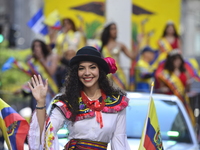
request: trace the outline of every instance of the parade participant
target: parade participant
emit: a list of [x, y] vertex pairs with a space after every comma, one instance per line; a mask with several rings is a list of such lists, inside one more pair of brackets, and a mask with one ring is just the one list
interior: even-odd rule
[[[163, 70], [161, 71], [157, 70], [157, 72], [156, 74], [159, 80], [159, 88], [162, 93], [169, 94], [174, 94], [174, 90], [169, 88], [171, 87], [166, 85], [169, 85], [164, 82], [170, 79], [172, 82], [178, 84], [177, 83], [181, 84], [179, 86], [177, 85], [176, 86], [180, 87], [176, 90], [181, 90], [181, 93], [184, 94], [188, 91], [189, 91], [189, 82], [188, 82], [190, 78], [189, 74], [185, 68], [184, 63], [184, 61], [181, 55], [178, 50], [173, 50], [173, 51], [169, 53], [165, 62], [164, 63], [164, 64], [161, 63], [160, 65], [163, 65]], [[165, 75], [164, 77], [163, 74], [167, 74], [171, 77], [167, 79]], [[163, 80], [165, 76], [166, 80]], [[160, 66], [159, 67], [160, 69]]]
[[147, 46], [142, 50], [140, 58], [137, 62], [136, 64], [135, 73], [136, 91], [145, 92], [150, 92], [150, 86], [154, 79], [154, 70], [150, 63], [154, 60], [154, 50], [150, 48], [152, 47]]
[[119, 56], [122, 51], [127, 57], [128, 57], [133, 60], [136, 58], [137, 54], [133, 52], [129, 51], [125, 45], [121, 43], [116, 40], [117, 38], [117, 27], [115, 23], [111, 23], [106, 26], [105, 27], [102, 33], [101, 39], [102, 43], [102, 45], [101, 50], [100, 50], [104, 57], [113, 57], [116, 61], [117, 67], [118, 69], [116, 73], [112, 75], [111, 76], [112, 81], [113, 79], [114, 84], [121, 88], [122, 89], [128, 89], [128, 86], [125, 74], [123, 70], [120, 66], [120, 61]]
[[168, 53], [172, 51], [174, 49], [178, 49], [180, 52], [181, 54], [181, 41], [179, 36], [175, 28], [175, 26], [173, 22], [169, 21], [166, 25], [166, 26], [163, 33], [162, 37], [158, 42], [158, 44], [160, 52], [159, 61], [162, 61], [166, 59]]
[[59, 56], [62, 56], [64, 52], [69, 51], [67, 50], [72, 50], [76, 52], [76, 50], [84, 46], [85, 45], [85, 41], [83, 36], [81, 32], [77, 30], [75, 24], [72, 19], [68, 18], [64, 18], [62, 21], [62, 27], [61, 32], [58, 33], [55, 43], [56, 47], [56, 51]]
[[169, 52], [174, 49], [178, 49], [181, 50], [181, 43], [180, 38], [175, 28], [175, 26], [173, 22], [169, 22], [167, 23], [165, 28], [161, 39], [160, 38], [158, 45], [159, 43], [159, 47], [162, 52], [166, 51]]
[[31, 60], [32, 58], [36, 61], [40, 62], [40, 63], [44, 68], [47, 73], [51, 76], [53, 77], [55, 73], [57, 66], [58, 61], [57, 56], [55, 53], [52, 53], [51, 49], [48, 48], [46, 44], [42, 41], [38, 39], [37, 39], [32, 42], [31, 51], [32, 49], [32, 55]]
[[70, 68], [68, 75], [66, 78], [65, 88], [65, 92], [55, 98], [51, 111], [49, 116], [46, 116], [45, 103], [45, 97], [46, 97], [48, 81], [43, 82], [40, 75], [32, 77], [32, 81], [29, 85], [37, 102], [36, 110], [32, 117], [29, 134], [29, 140], [30, 148], [35, 150], [40, 148], [43, 149], [59, 149], [58, 141], [56, 133], [63, 125], [65, 121], [70, 134], [68, 137], [69, 141], [65, 148], [66, 150], [75, 149], [106, 150], [108, 142], [111, 142], [111, 150], [130, 150], [127, 140], [126, 131], [126, 107], [128, 104], [128, 98], [126, 97], [124, 92], [119, 89], [114, 88], [109, 81], [107, 77], [107, 73], [113, 73], [117, 70], [114, 59], [110, 58], [102, 58], [101, 55], [94, 47], [86, 46], [77, 51], [76, 56], [71, 59], [69, 64]]
[[186, 108], [189, 114], [193, 124], [194, 124], [194, 115], [190, 106], [189, 101], [187, 94], [189, 92], [190, 82], [190, 75], [185, 68], [185, 63], [181, 55], [179, 50], [174, 50], [169, 53], [165, 62], [160, 64], [155, 74], [156, 80], [157, 82], [156, 87], [156, 91], [162, 93], [171, 95], [173, 94], [177, 96], [182, 102]]
[[[35, 39], [32, 43], [31, 47], [32, 53], [31, 57], [28, 58], [27, 62], [26, 62], [29, 68], [30, 76], [32, 76], [35, 74], [39, 74], [44, 78], [42, 79], [48, 78], [49, 82], [49, 88], [47, 102], [47, 107], [50, 102], [50, 101], [55, 95], [58, 91], [58, 90], [55, 79], [55, 73], [57, 68], [58, 60], [57, 55], [53, 53], [52, 52], [47, 46], [44, 42], [38, 39]], [[31, 106], [32, 110], [34, 110], [36, 104], [34, 99], [32, 96], [31, 101]], [[26, 86], [22, 86], [25, 87], [26, 89]]]

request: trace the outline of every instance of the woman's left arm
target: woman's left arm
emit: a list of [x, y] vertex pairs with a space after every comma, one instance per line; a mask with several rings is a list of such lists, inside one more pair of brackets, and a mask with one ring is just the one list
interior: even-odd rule
[[130, 150], [130, 148], [128, 144], [126, 132], [126, 108], [120, 112], [119, 113], [118, 115], [116, 127], [111, 140], [111, 149], [114, 150]]
[[136, 58], [138, 54], [138, 50], [137, 49], [134, 51], [131, 50], [130, 52], [124, 44], [121, 44], [122, 50], [126, 56], [133, 60], [135, 60], [135, 58]]

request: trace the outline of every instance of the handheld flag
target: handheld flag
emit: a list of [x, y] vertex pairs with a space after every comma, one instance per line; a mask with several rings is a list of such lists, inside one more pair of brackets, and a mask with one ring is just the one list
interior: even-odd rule
[[139, 150], [163, 150], [162, 140], [161, 138], [160, 129], [156, 112], [156, 110], [153, 98], [152, 99], [153, 83], [152, 84], [150, 98], [149, 108], [148, 113], [144, 126], [142, 136], [140, 142]]
[[24, 142], [28, 133], [29, 127], [29, 125], [27, 121], [22, 117], [11, 107], [0, 98], [0, 127], [3, 132], [4, 139], [5, 139], [9, 150], [23, 150], [24, 148]]
[[14, 57], [10, 57], [3, 65], [1, 69], [2, 71], [3, 72], [12, 68], [13, 62], [14, 64], [15, 58]]
[[58, 31], [61, 27], [60, 16], [58, 10], [55, 10], [53, 11], [45, 18], [44, 23], [49, 26], [50, 26], [55, 29], [58, 29]]
[[2, 72], [4, 72], [14, 67], [18, 68], [20, 70], [30, 76], [32, 76], [31, 72], [30, 71], [26, 66], [26, 65], [21, 62], [17, 61], [14, 57], [12, 57], [8, 58], [8, 59], [3, 65], [1, 69]]
[[38, 9], [40, 10], [31, 18], [27, 24], [34, 32], [39, 33], [45, 35], [49, 34], [48, 33], [48, 26], [43, 23], [45, 18], [43, 11], [43, 8], [40, 8], [42, 9]]

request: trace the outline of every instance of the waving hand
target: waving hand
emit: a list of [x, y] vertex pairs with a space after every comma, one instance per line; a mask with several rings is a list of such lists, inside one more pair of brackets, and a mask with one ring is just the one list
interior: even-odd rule
[[40, 75], [37, 76], [35, 75], [31, 78], [32, 86], [28, 81], [28, 84], [31, 90], [33, 95], [37, 102], [37, 104], [45, 104], [45, 101], [48, 89], [48, 82], [46, 78], [45, 82], [44, 84]]

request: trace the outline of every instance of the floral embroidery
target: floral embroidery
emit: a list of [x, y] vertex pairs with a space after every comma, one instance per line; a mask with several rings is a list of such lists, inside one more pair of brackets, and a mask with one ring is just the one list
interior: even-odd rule
[[84, 109], [85, 107], [85, 105], [84, 104], [80, 104], [79, 107], [79, 109]]
[[[113, 95], [112, 97], [108, 96], [107, 97], [104, 101], [105, 101], [105, 105], [102, 111], [104, 113], [116, 113], [122, 110], [128, 106], [128, 101], [130, 100], [126, 97], [121, 95]], [[79, 97], [79, 113], [76, 117], [76, 121], [82, 120], [83, 119], [90, 118], [95, 116], [95, 112], [88, 108], [87, 107], [83, 102], [81, 97]], [[71, 115], [71, 113], [67, 108], [65, 103], [61, 101], [58, 101], [54, 104], [56, 105], [60, 106], [59, 107], [65, 115], [66, 118], [69, 119]], [[62, 105], [58, 104], [61, 103], [62, 103]], [[101, 97], [99, 100], [101, 101]]]
[[83, 103], [82, 98], [83, 97], [79, 97], [79, 109], [82, 110], [86, 109], [86, 105]]
[[48, 118], [47, 123], [49, 126], [47, 128], [45, 134], [46, 132], [46, 147], [51, 150], [53, 150], [52, 146], [54, 146], [52, 144], [55, 138], [54, 135], [54, 131], [53, 133], [54, 128], [53, 128], [52, 124]]
[[110, 98], [111, 97], [107, 97], [107, 99], [103, 100], [107, 103], [111, 103], [112, 102]]
[[122, 101], [121, 105], [122, 103], [122, 106], [127, 107], [128, 105], [129, 104], [125, 101]]
[[113, 108], [117, 111], [120, 111], [121, 109], [121, 107], [119, 106], [117, 106]]
[[103, 111], [106, 112], [108, 112], [109, 108], [108, 107], [104, 107]]

